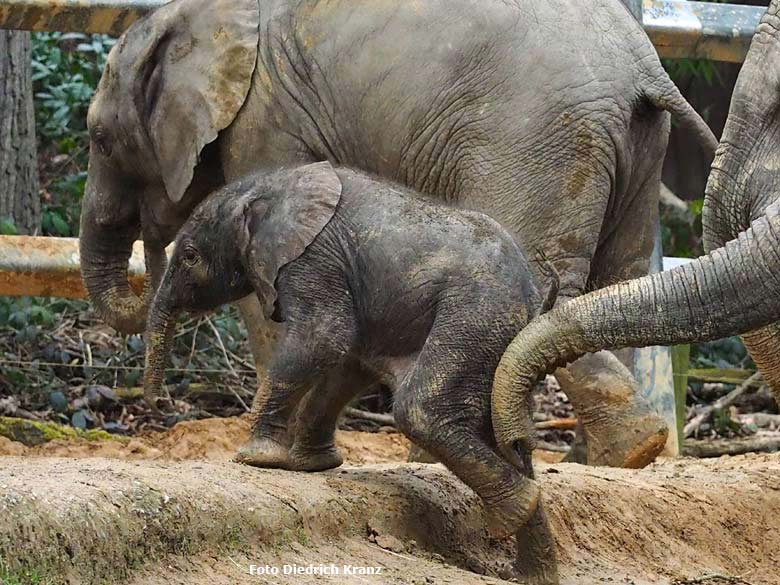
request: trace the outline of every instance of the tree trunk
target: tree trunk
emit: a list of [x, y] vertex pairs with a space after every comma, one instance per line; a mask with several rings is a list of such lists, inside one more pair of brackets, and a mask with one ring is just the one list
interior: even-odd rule
[[0, 190], [0, 219], [11, 219], [19, 233], [34, 234], [40, 230], [40, 208], [39, 189], [31, 72], [31, 46], [29, 33], [20, 31], [0, 30]]

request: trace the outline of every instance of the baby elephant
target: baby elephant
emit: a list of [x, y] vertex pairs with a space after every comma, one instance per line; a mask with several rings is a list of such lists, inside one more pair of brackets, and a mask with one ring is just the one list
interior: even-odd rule
[[[159, 395], [176, 315], [183, 310], [205, 311], [256, 293], [270, 318], [286, 326], [255, 402], [253, 437], [238, 458], [251, 465], [295, 469], [321, 469], [341, 463], [333, 448], [332, 429], [317, 432], [311, 425], [322, 414], [306, 407], [305, 394], [331, 372], [348, 363], [361, 370], [365, 385], [381, 381], [395, 390], [394, 416], [399, 429], [415, 443], [432, 453], [479, 495], [485, 504], [490, 531], [498, 537], [518, 532], [522, 572], [537, 582], [556, 582], [554, 547], [540, 504], [531, 462], [532, 434], [529, 415], [524, 441], [518, 441], [511, 462], [498, 453], [491, 421], [491, 391], [494, 373], [506, 346], [543, 305], [522, 252], [509, 234], [484, 214], [445, 207], [395, 185], [323, 162], [292, 169], [263, 172], [226, 187], [209, 197], [194, 212], [177, 237], [174, 253], [149, 312], [145, 383], [148, 398]], [[286, 423], [298, 408], [298, 431], [292, 440]], [[333, 454], [333, 464], [322, 464], [322, 454]]]

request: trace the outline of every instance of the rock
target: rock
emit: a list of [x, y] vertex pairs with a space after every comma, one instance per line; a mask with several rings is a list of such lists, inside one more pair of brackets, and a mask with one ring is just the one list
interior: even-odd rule
[[0, 455], [5, 456], [20, 456], [24, 455], [26, 451], [26, 447], [22, 444], [2, 436], [0, 436]]
[[375, 541], [378, 546], [386, 550], [398, 553], [406, 552], [406, 545], [399, 539], [391, 535], [380, 534], [375, 536]]

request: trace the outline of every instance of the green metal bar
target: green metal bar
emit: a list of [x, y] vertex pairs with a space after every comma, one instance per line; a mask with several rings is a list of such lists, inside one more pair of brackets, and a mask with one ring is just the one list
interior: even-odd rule
[[683, 431], [686, 417], [686, 403], [688, 379], [688, 368], [690, 356], [690, 345], [678, 345], [671, 348], [672, 368], [674, 379], [675, 406], [677, 423], [677, 433], [679, 448], [682, 453], [684, 437]]
[[93, 33], [103, 33], [118, 36], [136, 20], [148, 12], [165, 4], [169, 0], [0, 0], [0, 28], [36, 31], [59, 31]]

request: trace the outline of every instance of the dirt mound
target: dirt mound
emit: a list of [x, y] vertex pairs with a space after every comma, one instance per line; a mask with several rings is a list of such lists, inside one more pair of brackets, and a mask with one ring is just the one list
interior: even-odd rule
[[[252, 469], [231, 463], [7, 458], [0, 472], [0, 558], [10, 571], [21, 574], [25, 567], [75, 583], [119, 582], [131, 578], [137, 583], [303, 583], [327, 581], [338, 583], [489, 583], [474, 572], [498, 579], [512, 554], [512, 543], [492, 541], [485, 531], [481, 504], [469, 490], [438, 465], [392, 465], [345, 468], [314, 474]], [[637, 471], [567, 465], [541, 466], [539, 475], [556, 536], [563, 584], [610, 582], [629, 584], [667, 583], [717, 574], [757, 585], [780, 585], [780, 454], [707, 460], [675, 460]], [[386, 567], [382, 575], [341, 575], [333, 580], [320, 576], [249, 575], [249, 565], [330, 564]]]
[[[250, 424], [247, 416], [238, 418], [219, 418], [179, 423], [169, 431], [148, 433], [123, 441], [90, 441], [82, 439], [58, 440], [34, 447], [27, 447], [0, 437], [0, 455], [39, 457], [104, 457], [113, 459], [196, 460], [229, 461], [238, 448], [248, 437]], [[347, 464], [365, 464], [406, 461], [410, 442], [402, 435], [394, 432], [373, 433], [353, 431], [337, 431], [337, 441]]]

